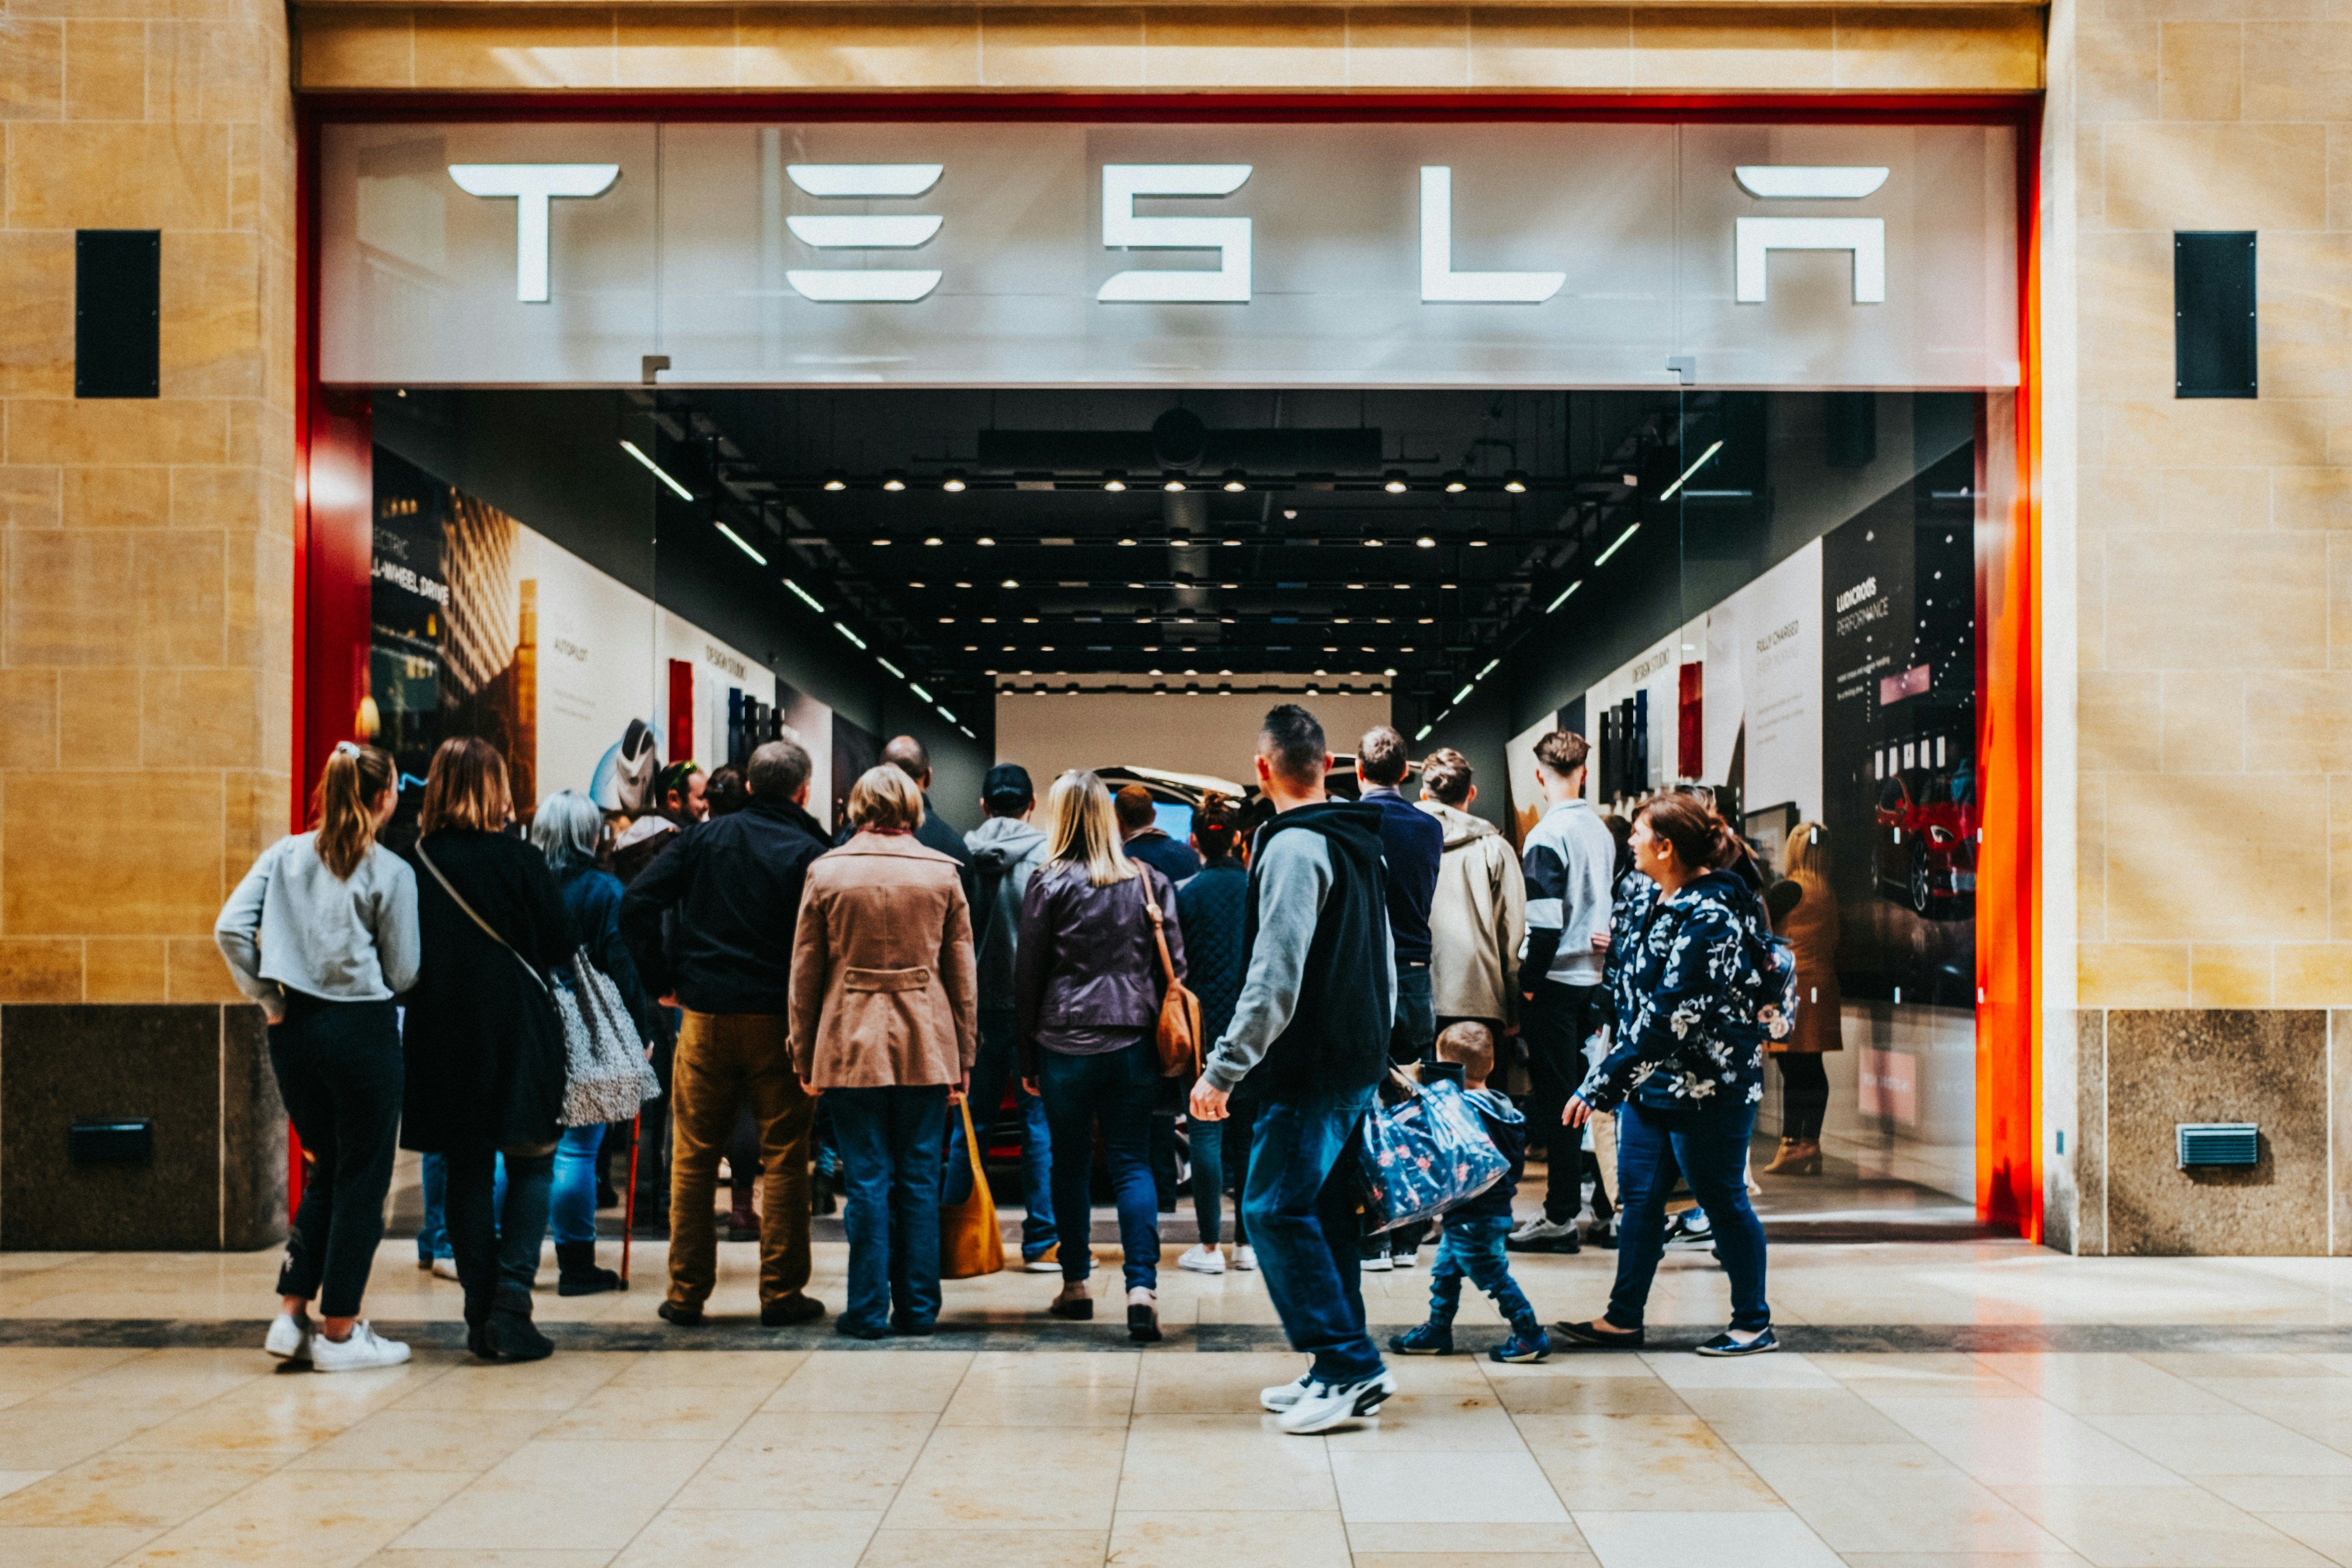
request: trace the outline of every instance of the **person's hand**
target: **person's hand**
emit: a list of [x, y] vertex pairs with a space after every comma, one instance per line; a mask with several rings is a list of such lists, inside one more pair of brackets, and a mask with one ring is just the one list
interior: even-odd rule
[[803, 1093], [812, 1098], [820, 1097], [824, 1092], [822, 1088], [814, 1084], [805, 1078], [801, 1078], [799, 1082]]
[[1205, 1122], [1221, 1121], [1228, 1117], [1229, 1092], [1214, 1087], [1205, 1077], [1196, 1082], [1191, 1093], [1188, 1104], [1189, 1114], [1195, 1119]]
[[1535, 998], [1535, 993], [1530, 990], [1521, 992], [1523, 999], [1531, 1003]]
[[1036, 1079], [1025, 1077], [1021, 1080], [1022, 1088], [1024, 1093], [1034, 1097], [1040, 1096], [1040, 1092]]
[[1592, 934], [1590, 944], [1596, 952], [1607, 952], [1611, 946], [1611, 935], [1605, 930]]
[[657, 1004], [665, 1008], [675, 1009], [680, 1009], [680, 1005], [675, 993], [670, 991], [656, 998]]
[[1563, 1125], [1571, 1129], [1580, 1129], [1589, 1122], [1594, 1113], [1592, 1107], [1579, 1096], [1571, 1096], [1563, 1108], [1562, 1118]]
[[950, 1106], [961, 1105], [968, 1098], [970, 1088], [970, 1074], [966, 1071], [956, 1084], [950, 1086], [948, 1101]]

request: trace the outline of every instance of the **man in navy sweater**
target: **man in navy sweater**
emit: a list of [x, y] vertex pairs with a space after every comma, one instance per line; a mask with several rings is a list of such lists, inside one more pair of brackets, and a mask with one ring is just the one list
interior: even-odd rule
[[[1435, 1035], [1431, 964], [1433, 946], [1430, 915], [1444, 848], [1444, 827], [1406, 798], [1401, 789], [1410, 768], [1403, 737], [1392, 727], [1378, 725], [1360, 738], [1356, 767], [1362, 801], [1381, 810], [1379, 833], [1387, 867], [1386, 905], [1396, 956], [1397, 1004], [1390, 1035], [1391, 1058], [1401, 1063], [1417, 1062], [1428, 1057]], [[1362, 1266], [1375, 1272], [1412, 1266], [1427, 1227], [1416, 1223], [1364, 1240]]]

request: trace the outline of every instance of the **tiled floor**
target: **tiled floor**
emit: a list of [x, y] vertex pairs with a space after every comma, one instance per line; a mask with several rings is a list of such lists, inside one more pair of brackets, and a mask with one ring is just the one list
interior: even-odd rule
[[[1080, 1350], [970, 1351], [949, 1340], [876, 1350], [800, 1349], [572, 1350], [526, 1367], [478, 1366], [444, 1349], [387, 1372], [327, 1376], [278, 1370], [253, 1348], [191, 1348], [201, 1331], [254, 1339], [268, 1302], [269, 1257], [0, 1255], [0, 1563], [11, 1568], [831, 1568], [831, 1564], [1455, 1568], [2204, 1568], [2352, 1564], [2352, 1331], [2338, 1329], [2352, 1266], [2321, 1260], [2076, 1260], [2016, 1244], [1781, 1248], [1772, 1260], [1782, 1321], [1824, 1343], [1906, 1330], [1917, 1343], [2103, 1332], [2179, 1349], [1792, 1353], [1732, 1364], [1666, 1351], [1501, 1367], [1470, 1356], [1397, 1363], [1404, 1391], [1373, 1425], [1318, 1438], [1286, 1438], [1255, 1407], [1255, 1390], [1301, 1366], [1276, 1348], [1210, 1352], [1220, 1325], [1269, 1319], [1256, 1278], [1167, 1276], [1168, 1343], [1123, 1349], [1111, 1323]], [[1013, 1275], [949, 1285], [949, 1322], [1018, 1335], [1054, 1282]], [[456, 1312], [456, 1288], [415, 1272], [399, 1242], [387, 1244], [371, 1310], [432, 1327]], [[1528, 1260], [1521, 1278], [1548, 1316], [1591, 1309], [1606, 1284], [1608, 1258]], [[1720, 1317], [1723, 1282], [1703, 1256], [1675, 1257], [1661, 1282], [1660, 1319], [1696, 1325]], [[653, 1289], [541, 1306], [583, 1342], [650, 1322]], [[1372, 1278], [1371, 1316], [1393, 1324], [1415, 1318], [1425, 1274]], [[727, 1248], [719, 1309], [750, 1311], [751, 1248]], [[756, 1328], [686, 1333], [654, 1326], [656, 1344], [761, 1343]], [[840, 1249], [821, 1247], [819, 1291], [839, 1293]], [[1498, 1332], [1483, 1305], [1465, 1315], [1473, 1345]]]

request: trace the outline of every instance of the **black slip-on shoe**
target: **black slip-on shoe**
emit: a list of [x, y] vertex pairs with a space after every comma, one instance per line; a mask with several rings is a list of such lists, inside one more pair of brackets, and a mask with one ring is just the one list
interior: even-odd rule
[[771, 1328], [791, 1326], [821, 1319], [825, 1315], [825, 1309], [820, 1301], [805, 1295], [794, 1294], [761, 1304], [761, 1322], [762, 1326]]
[[1727, 1358], [1769, 1354], [1780, 1349], [1773, 1330], [1768, 1326], [1752, 1340], [1741, 1342], [1727, 1331], [1695, 1347], [1697, 1354], [1710, 1357]]
[[1550, 1325], [1549, 1336], [1556, 1349], [1590, 1348], [1610, 1350], [1628, 1350], [1643, 1348], [1646, 1331], [1638, 1329], [1626, 1333], [1614, 1333], [1592, 1329], [1587, 1322], [1563, 1322]]

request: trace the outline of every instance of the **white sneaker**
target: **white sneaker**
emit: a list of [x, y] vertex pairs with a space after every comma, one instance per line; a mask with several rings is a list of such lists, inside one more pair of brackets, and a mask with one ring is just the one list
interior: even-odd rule
[[1234, 1269], [1244, 1271], [1255, 1271], [1258, 1267], [1254, 1247], [1246, 1244], [1236, 1244], [1232, 1260]]
[[383, 1339], [373, 1332], [370, 1323], [363, 1320], [355, 1324], [348, 1338], [339, 1343], [320, 1335], [311, 1338], [311, 1355], [314, 1370], [322, 1373], [384, 1367], [402, 1364], [410, 1360], [410, 1349], [407, 1343]]
[[1268, 1412], [1279, 1414], [1288, 1411], [1304, 1398], [1313, 1382], [1311, 1371], [1291, 1383], [1269, 1386], [1260, 1391], [1260, 1406]]
[[1354, 1421], [1373, 1417], [1386, 1399], [1397, 1391], [1393, 1375], [1384, 1370], [1373, 1377], [1338, 1386], [1314, 1381], [1293, 1406], [1278, 1417], [1277, 1426], [1288, 1435], [1314, 1435]]
[[1360, 1261], [1360, 1268], [1362, 1272], [1382, 1272], [1391, 1271], [1394, 1266], [1392, 1254], [1384, 1248], [1376, 1253], [1362, 1257]]
[[1393, 1250], [1391, 1255], [1393, 1267], [1398, 1270], [1411, 1270], [1417, 1266], [1417, 1249], [1403, 1250]]
[[453, 1257], [436, 1256], [431, 1264], [431, 1272], [436, 1277], [454, 1281], [459, 1280], [458, 1272]]
[[1222, 1249], [1202, 1245], [1193, 1245], [1178, 1259], [1178, 1268], [1210, 1275], [1223, 1275], [1226, 1270], [1226, 1263]]
[[282, 1312], [272, 1321], [265, 1341], [265, 1350], [270, 1356], [288, 1361], [310, 1361], [314, 1325], [307, 1315], [299, 1317]]
[[1575, 1218], [1559, 1222], [1552, 1221], [1540, 1213], [1518, 1225], [1507, 1237], [1507, 1246], [1511, 1249], [1548, 1248], [1562, 1239], [1574, 1240], [1579, 1234]]

